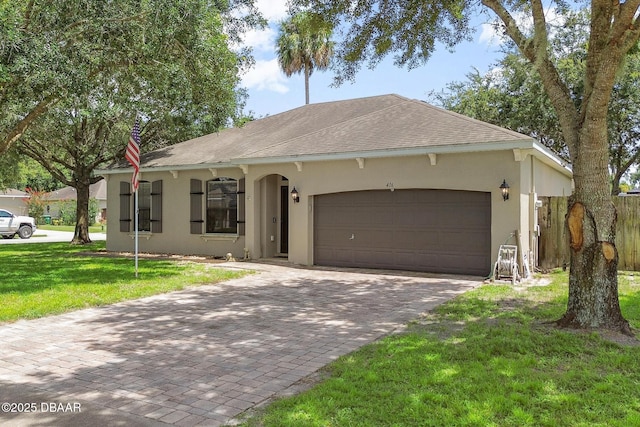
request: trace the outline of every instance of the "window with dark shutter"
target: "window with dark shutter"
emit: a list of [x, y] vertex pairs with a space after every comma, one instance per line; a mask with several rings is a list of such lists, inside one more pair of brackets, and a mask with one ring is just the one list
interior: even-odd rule
[[162, 180], [158, 180], [151, 183], [151, 216], [150, 220], [151, 224], [151, 233], [162, 233]]
[[190, 179], [190, 234], [202, 234], [204, 221], [203, 218], [203, 199], [204, 193], [202, 189], [202, 181], [197, 179]]
[[120, 227], [120, 232], [130, 232], [132, 223], [131, 216], [132, 212], [131, 207], [131, 184], [127, 181], [120, 181], [120, 191], [119, 195], [120, 207], [119, 221]]
[[245, 233], [245, 180], [246, 179], [242, 178], [238, 180], [238, 192], [237, 190], [238, 197], [237, 201], [238, 205], [238, 234], [244, 237]]

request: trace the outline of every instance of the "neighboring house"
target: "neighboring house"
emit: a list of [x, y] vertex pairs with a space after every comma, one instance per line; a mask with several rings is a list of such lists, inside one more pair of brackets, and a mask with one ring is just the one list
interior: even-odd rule
[[[77, 201], [77, 192], [75, 188], [68, 186], [63, 188], [46, 194], [45, 197], [48, 202], [44, 214], [55, 218], [60, 218], [60, 212], [61, 204], [68, 201]], [[95, 219], [96, 224], [106, 219], [107, 199], [107, 184], [105, 180], [101, 180], [96, 183], [90, 185], [89, 190], [89, 194], [90, 198], [95, 198], [98, 204], [98, 212]]]
[[[367, 98], [313, 104], [247, 123], [244, 127], [228, 129], [142, 155], [139, 196], [140, 218], [140, 251], [152, 252], [244, 257], [247, 251], [251, 258], [286, 257], [295, 264], [414, 270], [441, 273], [489, 275], [501, 244], [515, 242], [516, 231], [521, 237], [521, 247], [530, 260], [535, 255], [537, 228], [535, 211], [537, 196], [568, 195], [572, 192], [572, 174], [563, 162], [533, 138], [394, 94]], [[133, 250], [134, 198], [130, 188], [131, 166], [120, 164], [99, 173], [106, 175], [112, 226], [108, 228], [107, 249], [114, 251]], [[509, 200], [504, 200], [500, 187], [503, 182], [509, 186]]]
[[16, 215], [28, 215], [28, 207], [25, 201], [27, 199], [30, 197], [28, 193], [19, 190], [13, 189], [7, 189], [5, 190], [0, 190], [0, 208], [7, 210]]

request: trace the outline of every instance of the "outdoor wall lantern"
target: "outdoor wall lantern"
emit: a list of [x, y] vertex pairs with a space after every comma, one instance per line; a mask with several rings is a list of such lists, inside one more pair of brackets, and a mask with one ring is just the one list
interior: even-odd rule
[[499, 187], [502, 193], [503, 200], [505, 201], [509, 199], [509, 185], [507, 184], [505, 179], [503, 179], [503, 183]]
[[299, 201], [299, 194], [295, 187], [294, 185], [294, 187], [290, 194], [291, 194], [292, 200], [293, 198], [294, 203], [298, 203]]

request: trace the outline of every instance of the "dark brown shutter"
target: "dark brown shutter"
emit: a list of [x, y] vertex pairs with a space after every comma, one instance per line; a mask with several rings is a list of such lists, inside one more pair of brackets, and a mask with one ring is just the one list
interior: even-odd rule
[[120, 181], [120, 194], [119, 192], [120, 210], [119, 220], [120, 228], [120, 232], [131, 232], [131, 222], [132, 224], [131, 215], [132, 214], [131, 207], [131, 184], [127, 181]]
[[162, 233], [162, 180], [152, 181], [151, 188], [151, 230], [149, 230], [153, 233]]
[[238, 205], [238, 235], [245, 235], [245, 209], [246, 211], [245, 204], [245, 178], [243, 178], [238, 180], [238, 192], [237, 190], [238, 197], [237, 201]]
[[197, 179], [190, 179], [190, 234], [202, 234], [204, 221], [203, 220], [203, 197], [204, 193], [202, 190], [202, 181]]

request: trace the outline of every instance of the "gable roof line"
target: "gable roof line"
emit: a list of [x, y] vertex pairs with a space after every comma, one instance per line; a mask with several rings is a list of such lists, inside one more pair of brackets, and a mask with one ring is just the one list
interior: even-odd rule
[[[375, 114], [378, 114], [392, 108], [395, 108], [401, 102], [411, 101], [411, 100], [396, 94], [391, 94], [387, 96], [392, 96], [398, 98], [399, 102], [380, 109], [371, 111], [354, 117], [349, 117], [343, 120], [336, 122], [329, 126], [322, 127], [311, 132], [301, 134], [292, 138], [287, 139], [271, 145], [267, 148], [272, 149], [287, 144], [300, 139], [306, 138], [315, 134], [318, 134], [330, 129], [338, 127], [350, 122], [354, 122]], [[264, 150], [264, 147], [246, 153], [247, 158], [254, 153]], [[310, 105], [318, 105], [334, 103], [339, 101], [331, 101], [327, 102], [312, 104]], [[289, 111], [294, 111], [305, 107], [303, 106]], [[259, 132], [255, 132], [248, 135], [250, 136]], [[367, 98], [376, 98], [374, 96]], [[360, 99], [366, 99], [365, 97]], [[288, 112], [283, 112], [283, 114]]]

